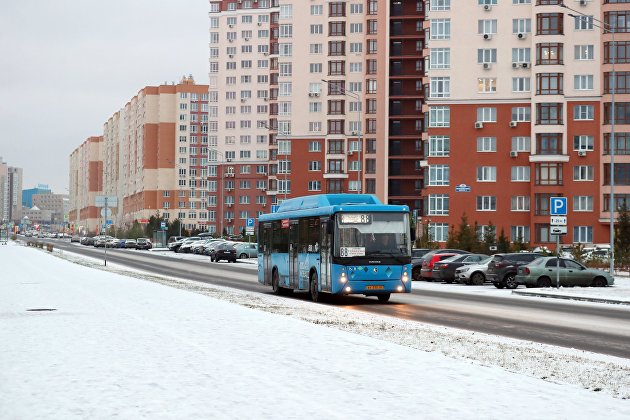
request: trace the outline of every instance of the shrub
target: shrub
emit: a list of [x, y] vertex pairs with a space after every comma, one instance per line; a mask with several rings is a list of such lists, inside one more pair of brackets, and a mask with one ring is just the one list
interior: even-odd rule
[[46, 247], [47, 251], [52, 252], [54, 247], [52, 244], [46, 244]]

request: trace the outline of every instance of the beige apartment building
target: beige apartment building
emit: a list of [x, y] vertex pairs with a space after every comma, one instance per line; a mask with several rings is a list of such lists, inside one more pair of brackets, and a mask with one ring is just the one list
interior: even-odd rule
[[[386, 202], [407, 204], [413, 209], [421, 208], [422, 171], [421, 166], [423, 114], [422, 57], [424, 32], [421, 23], [422, 1], [402, 2], [389, 0], [345, 1], [224, 0], [210, 2], [210, 159], [217, 167], [210, 170], [211, 196], [215, 194], [213, 180], [217, 180], [216, 194], [219, 210], [225, 204], [225, 217], [219, 212], [217, 229], [226, 224], [229, 231], [233, 228], [230, 223], [252, 217], [287, 198], [317, 193], [373, 193]], [[245, 205], [253, 202], [258, 206], [253, 214]]]
[[16, 224], [20, 223], [23, 216], [22, 211], [22, 198], [23, 176], [23, 169], [10, 166], [0, 158], [0, 222], [12, 222]]
[[88, 138], [76, 149], [71, 153], [69, 163], [69, 193], [70, 201], [69, 220], [71, 232], [80, 233], [94, 233], [98, 231], [99, 226], [102, 222], [100, 214], [100, 209], [95, 206], [95, 197], [103, 193], [103, 136], [94, 136]]

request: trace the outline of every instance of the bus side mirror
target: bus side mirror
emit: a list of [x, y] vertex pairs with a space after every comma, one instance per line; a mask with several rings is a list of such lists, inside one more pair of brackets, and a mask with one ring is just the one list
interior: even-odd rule
[[326, 228], [326, 233], [330, 235], [331, 234], [333, 234], [334, 228], [334, 221], [331, 219], [327, 221]]

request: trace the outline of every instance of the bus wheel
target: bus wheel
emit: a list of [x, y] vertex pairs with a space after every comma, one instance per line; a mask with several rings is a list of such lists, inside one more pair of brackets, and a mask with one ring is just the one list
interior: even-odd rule
[[318, 289], [318, 280], [317, 275], [314, 271], [311, 275], [310, 280], [310, 295], [313, 302], [317, 302], [320, 301], [320, 295]]
[[273, 270], [272, 281], [272, 288], [273, 294], [277, 295], [281, 295], [282, 290], [281, 289], [279, 285], [279, 275], [277, 270]]
[[379, 302], [388, 302], [390, 298], [391, 294], [389, 293], [385, 293], [387, 294], [381, 294], [377, 295]]

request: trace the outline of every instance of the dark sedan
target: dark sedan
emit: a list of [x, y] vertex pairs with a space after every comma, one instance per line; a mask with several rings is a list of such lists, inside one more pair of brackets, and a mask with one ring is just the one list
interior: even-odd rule
[[461, 254], [459, 255], [455, 255], [443, 260], [435, 262], [432, 271], [432, 277], [434, 281], [444, 281], [449, 284], [454, 282], [456, 280], [455, 271], [456, 269], [465, 265], [476, 264], [490, 256], [483, 254]]
[[222, 243], [217, 245], [215, 249], [214, 253], [211, 259], [212, 259], [216, 262], [223, 260], [230, 262], [236, 263], [237, 259], [236, 249], [234, 245], [229, 243]]
[[136, 249], [141, 250], [148, 250], [152, 248], [152, 243], [149, 239], [145, 238], [138, 238], [136, 241]]

